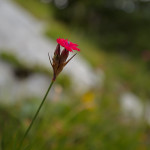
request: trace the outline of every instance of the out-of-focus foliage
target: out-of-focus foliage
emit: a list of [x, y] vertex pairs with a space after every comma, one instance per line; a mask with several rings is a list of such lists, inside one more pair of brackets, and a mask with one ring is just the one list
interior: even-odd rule
[[92, 39], [96, 42], [100, 44], [100, 46], [109, 51], [114, 51], [132, 55], [137, 56], [141, 55], [145, 50], [150, 50], [150, 41], [149, 43], [150, 35], [150, 2], [142, 0], [96, 0], [98, 1], [91, 0], [85, 1], [87, 0], [54, 0], [55, 8], [55, 14], [56, 18], [65, 22], [70, 26], [74, 26], [75, 28], [79, 28], [84, 31], [88, 36], [92, 36]]
[[[103, 101], [97, 101], [96, 99], [92, 102], [96, 105], [92, 107], [94, 108], [89, 108], [81, 98], [78, 98], [56, 102], [46, 102], [43, 108], [30, 133], [22, 146], [28, 150], [61, 150], [77, 150], [77, 149], [81, 150], [85, 149], [90, 150], [92, 149], [97, 150], [101, 149], [108, 150], [106, 149], [115, 150], [127, 150], [125, 149], [134, 150], [148, 150], [149, 146], [149, 134], [150, 128], [146, 124], [138, 122], [124, 118], [121, 114], [116, 100], [112, 102], [107, 99], [108, 97], [103, 96]], [[41, 102], [36, 99], [35, 100], [27, 100], [22, 103], [7, 107], [0, 107], [0, 124], [1, 122], [0, 131], [0, 138], [2, 150], [16, 150], [20, 140], [29, 124], [34, 113], [37, 108], [37, 102]]]

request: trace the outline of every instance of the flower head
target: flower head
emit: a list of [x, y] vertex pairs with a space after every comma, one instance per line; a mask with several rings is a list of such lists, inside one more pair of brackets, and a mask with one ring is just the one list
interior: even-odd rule
[[[53, 69], [53, 82], [56, 78], [66, 65], [76, 54], [74, 54], [68, 61], [67, 59], [69, 55], [69, 52], [73, 52], [73, 50], [81, 51], [79, 50], [81, 49], [77, 48], [78, 45], [68, 41], [68, 40], [58, 38], [57, 40], [58, 46], [57, 44], [56, 48], [54, 52], [54, 55], [51, 62], [50, 55], [49, 58], [50, 62]], [[60, 44], [63, 48], [64, 46], [64, 48], [61, 53], [60, 49]]]
[[56, 40], [58, 44], [59, 44], [63, 47], [70, 52], [73, 52], [73, 50], [81, 51], [79, 50], [81, 49], [77, 48], [78, 45], [69, 41], [66, 39], [67, 40], [58, 38], [57, 40]]

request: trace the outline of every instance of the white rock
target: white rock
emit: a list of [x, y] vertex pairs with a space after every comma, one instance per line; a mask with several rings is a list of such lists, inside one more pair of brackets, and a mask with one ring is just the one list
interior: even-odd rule
[[121, 105], [121, 110], [122, 110], [124, 114], [130, 117], [132, 117], [136, 119], [141, 119], [141, 118], [143, 114], [144, 109], [143, 104], [139, 98], [135, 95], [133, 93], [127, 92], [121, 95], [120, 103]]

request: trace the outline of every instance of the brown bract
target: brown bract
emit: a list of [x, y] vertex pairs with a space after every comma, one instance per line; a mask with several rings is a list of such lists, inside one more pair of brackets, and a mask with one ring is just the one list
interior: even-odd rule
[[53, 79], [51, 80], [55, 81], [56, 79], [56, 78], [66, 65], [76, 54], [74, 54], [68, 61], [67, 59], [69, 55], [69, 51], [64, 48], [61, 53], [60, 48], [60, 44], [58, 44], [55, 51], [54, 50], [54, 55], [52, 59], [52, 62], [50, 56], [49, 57], [49, 52], [48, 54], [51, 66], [52, 66], [53, 70]]

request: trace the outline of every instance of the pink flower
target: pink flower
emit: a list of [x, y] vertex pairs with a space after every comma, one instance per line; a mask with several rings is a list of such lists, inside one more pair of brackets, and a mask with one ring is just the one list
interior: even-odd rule
[[67, 40], [59, 38], [56, 40], [58, 44], [59, 44], [63, 47], [70, 52], [73, 52], [73, 50], [81, 51], [79, 50], [81, 49], [77, 48], [78, 45], [69, 41], [66, 39]]

